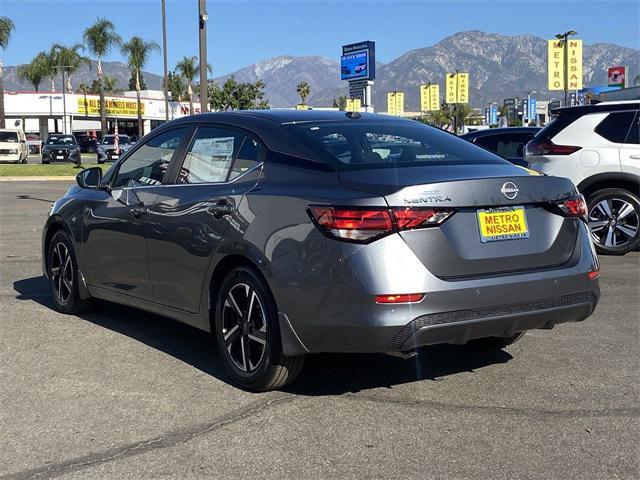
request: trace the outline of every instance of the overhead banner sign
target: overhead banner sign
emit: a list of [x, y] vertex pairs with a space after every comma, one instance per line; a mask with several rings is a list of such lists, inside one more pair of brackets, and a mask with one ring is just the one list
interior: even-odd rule
[[621, 66], [619, 67], [612, 67], [608, 68], [608, 87], [617, 87], [624, 88], [626, 85], [626, 67]]
[[469, 74], [465, 72], [459, 72], [461, 73], [446, 74], [446, 88], [445, 99], [446, 103], [469, 103]]
[[[105, 98], [105, 111], [107, 115], [118, 116], [135, 116], [138, 114], [137, 101], [135, 100]], [[77, 97], [77, 108], [79, 114], [95, 115], [99, 115], [100, 111], [100, 104], [99, 99], [93, 98], [87, 98], [85, 104], [85, 99], [82, 97]], [[145, 105], [143, 101], [141, 104], [141, 114], [145, 115]]]
[[427, 85], [420, 85], [420, 93], [421, 111], [435, 111], [440, 109], [439, 90], [439, 85], [435, 84], [429, 84]]
[[548, 40], [548, 90], [565, 90], [565, 73], [564, 69], [565, 55], [564, 49], [567, 48], [567, 65], [568, 63], [567, 86], [567, 90], [579, 90], [583, 88], [583, 83], [582, 78], [583, 74], [582, 55], [582, 40], [573, 39], [569, 39], [566, 46], [564, 41], [556, 40]]
[[392, 115], [401, 116], [404, 112], [404, 92], [389, 92], [387, 96], [387, 114]]

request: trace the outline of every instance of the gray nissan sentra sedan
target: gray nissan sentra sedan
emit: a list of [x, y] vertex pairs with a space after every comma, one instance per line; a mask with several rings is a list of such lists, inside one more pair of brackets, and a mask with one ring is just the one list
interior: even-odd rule
[[586, 203], [568, 179], [537, 175], [443, 131], [413, 121], [372, 114], [307, 111], [250, 111], [192, 116], [165, 124], [142, 139], [103, 175], [98, 168], [84, 169], [75, 185], [52, 208], [43, 232], [43, 269], [51, 284], [55, 308], [63, 313], [80, 313], [96, 298], [121, 303], [176, 319], [213, 334], [230, 379], [241, 387], [258, 391], [283, 387], [299, 374], [305, 354], [320, 352], [382, 352], [405, 356], [420, 346], [439, 343], [469, 344], [486, 349], [499, 349], [519, 339], [526, 330], [585, 320], [593, 311], [599, 298], [598, 263], [585, 221]]

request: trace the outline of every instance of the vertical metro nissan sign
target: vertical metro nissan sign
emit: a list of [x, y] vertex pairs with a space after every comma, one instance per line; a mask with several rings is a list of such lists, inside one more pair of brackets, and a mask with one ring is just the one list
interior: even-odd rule
[[568, 81], [567, 90], [579, 90], [583, 88], [582, 75], [582, 40], [574, 39], [569, 39], [566, 46], [563, 41], [557, 40], [548, 40], [548, 90], [565, 90], [564, 82], [565, 78], [564, 72], [565, 66], [565, 54], [564, 49], [567, 48], [567, 56], [568, 72], [567, 79]]

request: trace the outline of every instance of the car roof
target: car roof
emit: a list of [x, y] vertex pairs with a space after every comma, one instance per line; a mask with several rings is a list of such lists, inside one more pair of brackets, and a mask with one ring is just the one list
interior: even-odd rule
[[550, 110], [551, 114], [558, 115], [571, 115], [576, 117], [591, 113], [606, 112], [621, 111], [636, 110], [640, 109], [640, 101], [633, 100], [631, 101], [625, 101], [603, 102], [588, 105], [568, 106], [553, 108]]
[[531, 133], [536, 134], [540, 129], [540, 127], [502, 127], [498, 128], [493, 128], [474, 131], [460, 136], [466, 139], [483, 137], [490, 136], [497, 136], [505, 134], [514, 133]]

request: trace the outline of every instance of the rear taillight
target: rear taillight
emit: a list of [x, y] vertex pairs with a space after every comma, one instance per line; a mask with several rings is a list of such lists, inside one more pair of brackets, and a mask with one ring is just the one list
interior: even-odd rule
[[415, 294], [406, 294], [384, 295], [377, 295], [375, 298], [376, 303], [381, 304], [387, 304], [410, 303], [416, 303], [420, 302], [424, 298], [425, 294], [421, 293]]
[[439, 225], [453, 214], [453, 210], [439, 209], [411, 208], [372, 208], [350, 207], [316, 206], [309, 206], [310, 217], [323, 233], [334, 238], [359, 243], [368, 243], [376, 239], [397, 231], [431, 227]]
[[578, 196], [565, 199], [556, 203], [557, 207], [561, 210], [562, 214], [567, 217], [579, 217], [586, 218], [587, 212], [587, 205], [585, 200], [582, 195], [578, 195]]
[[578, 146], [554, 144], [550, 139], [541, 139], [539, 140], [535, 139], [526, 144], [526, 151], [528, 155], [569, 155], [581, 149], [583, 147]]

